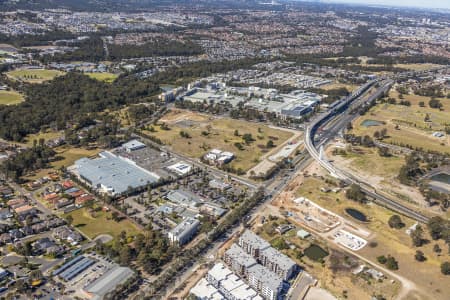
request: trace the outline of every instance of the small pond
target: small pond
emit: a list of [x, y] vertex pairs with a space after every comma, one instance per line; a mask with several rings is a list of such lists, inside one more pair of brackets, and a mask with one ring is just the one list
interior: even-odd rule
[[375, 120], [367, 119], [365, 120], [361, 123], [361, 126], [367, 127], [376, 126], [380, 126], [385, 124], [384, 122]]
[[304, 250], [304, 255], [313, 260], [318, 261], [324, 258], [329, 255], [329, 253], [318, 245], [312, 244], [312, 245]]
[[347, 214], [359, 221], [364, 222], [368, 222], [366, 215], [359, 211], [353, 208], [346, 208], [345, 211]]

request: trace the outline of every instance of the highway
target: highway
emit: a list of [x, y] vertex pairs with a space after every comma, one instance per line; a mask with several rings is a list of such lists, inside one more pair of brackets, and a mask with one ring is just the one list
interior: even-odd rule
[[[366, 195], [374, 199], [375, 203], [388, 208], [396, 212], [414, 219], [423, 223], [427, 223], [429, 218], [418, 212], [378, 192], [369, 184], [349, 173], [338, 169], [325, 159], [321, 158], [317, 149], [334, 138], [355, 116], [351, 114], [350, 108], [368, 104], [381, 96], [389, 90], [394, 81], [390, 79], [371, 80], [349, 96], [343, 99], [338, 105], [328, 112], [320, 115], [307, 127], [305, 135], [305, 146], [310, 155], [324, 168], [333, 176], [342, 180], [349, 184], [358, 184]], [[364, 96], [367, 91], [377, 83], [379, 86], [376, 91], [365, 100]], [[322, 128], [330, 124], [333, 123], [329, 130], [319, 133], [319, 138], [316, 140], [316, 133]], [[400, 74], [397, 78], [404, 78]]]

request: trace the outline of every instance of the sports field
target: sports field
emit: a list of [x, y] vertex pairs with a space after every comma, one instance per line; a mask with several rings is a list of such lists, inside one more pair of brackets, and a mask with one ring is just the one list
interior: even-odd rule
[[60, 76], [65, 74], [64, 72], [56, 70], [38, 69], [19, 69], [9, 72], [6, 73], [9, 77], [18, 80], [31, 83], [42, 83], [42, 82], [50, 80], [56, 77], [56, 76]]
[[0, 93], [0, 105], [12, 105], [17, 104], [23, 101], [24, 100], [21, 94], [17, 92], [13, 91], [7, 91], [1, 90]]

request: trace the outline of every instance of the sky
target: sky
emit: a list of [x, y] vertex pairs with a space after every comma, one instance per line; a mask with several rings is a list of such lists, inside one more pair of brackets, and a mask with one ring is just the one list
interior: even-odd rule
[[370, 4], [376, 4], [396, 6], [408, 6], [412, 7], [435, 8], [445, 8], [450, 9], [450, 0], [326, 0], [322, 2], [343, 2], [347, 3]]

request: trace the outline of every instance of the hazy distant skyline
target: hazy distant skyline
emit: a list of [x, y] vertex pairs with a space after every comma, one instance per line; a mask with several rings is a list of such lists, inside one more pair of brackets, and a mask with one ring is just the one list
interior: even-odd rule
[[380, 5], [401, 6], [417, 7], [426, 8], [443, 8], [450, 9], [450, 0], [435, 0], [431, 1], [411, 0], [394, 0], [396, 1], [388, 0], [323, 0], [323, 2], [334, 2], [349, 3], [364, 4], [371, 5], [376, 4]]

